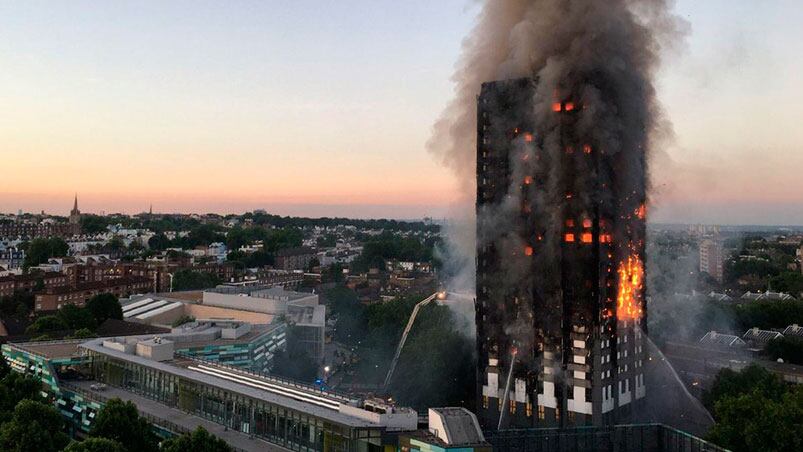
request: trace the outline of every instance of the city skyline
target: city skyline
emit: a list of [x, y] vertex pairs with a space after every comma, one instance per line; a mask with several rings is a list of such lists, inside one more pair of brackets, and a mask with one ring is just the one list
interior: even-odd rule
[[[472, 24], [478, 9], [465, 1], [360, 3], [357, 8], [306, 1], [287, 4], [272, 2], [231, 9], [204, 4], [137, 5], [120, 1], [113, 5], [34, 3], [0, 5], [0, 65], [0, 96], [9, 107], [0, 112], [0, 128], [4, 137], [4, 176], [0, 181], [0, 211], [68, 212], [77, 191], [84, 212], [143, 212], [152, 203], [156, 212], [234, 213], [261, 208], [284, 215], [411, 218], [449, 216], [460, 195], [458, 182], [425, 149], [432, 125], [451, 94], [451, 76], [462, 38]], [[803, 202], [798, 174], [803, 161], [799, 148], [803, 132], [794, 126], [803, 109], [803, 89], [794, 83], [803, 63], [787, 56], [801, 51], [800, 8], [792, 1], [777, 2], [772, 9], [746, 2], [695, 2], [677, 1], [676, 13], [690, 22], [690, 34], [668, 57], [658, 82], [659, 97], [675, 127], [675, 144], [662, 147], [674, 162], [653, 161], [653, 218], [656, 222], [743, 224], [803, 224]]]

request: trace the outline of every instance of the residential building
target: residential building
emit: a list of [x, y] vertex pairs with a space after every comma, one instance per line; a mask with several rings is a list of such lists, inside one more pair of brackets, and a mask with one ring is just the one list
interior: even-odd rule
[[69, 281], [67, 276], [61, 273], [55, 272], [36, 272], [20, 275], [12, 275], [0, 277], [0, 296], [10, 296], [17, 292], [32, 293], [37, 290], [48, 290], [67, 285]]
[[22, 268], [25, 260], [25, 252], [21, 248], [15, 247], [7, 247], [0, 250], [0, 265], [8, 270], [13, 270]]
[[[527, 78], [483, 83], [477, 102], [477, 257], [476, 290], [478, 419], [485, 429], [523, 428], [537, 426], [608, 425], [626, 422], [646, 395], [643, 367], [645, 357], [642, 330], [645, 323], [644, 269], [645, 193], [644, 153], [628, 148], [599, 150], [600, 144], [575, 126], [585, 108], [567, 94], [553, 100], [547, 121], [536, 115], [537, 80]], [[548, 133], [555, 140], [545, 142]]]
[[701, 273], [705, 273], [721, 284], [724, 277], [724, 252], [721, 240], [717, 237], [709, 237], [700, 241], [699, 248], [699, 269]]
[[710, 331], [701, 338], [699, 342], [701, 346], [722, 347], [746, 347], [746, 342], [737, 336]]
[[65, 285], [56, 287], [50, 287], [35, 295], [35, 311], [54, 311], [67, 304], [82, 306], [93, 297], [100, 294], [109, 293], [119, 298], [126, 297], [136, 293], [146, 293], [152, 285], [148, 279], [139, 277], [125, 277], [77, 284], [70, 286]]
[[783, 336], [780, 332], [768, 330], [763, 330], [755, 327], [748, 330], [743, 334], [742, 339], [753, 349], [764, 349], [771, 340], [783, 338]]
[[300, 247], [288, 248], [277, 251], [275, 259], [275, 268], [282, 270], [305, 270], [316, 256], [315, 251], [310, 247]]
[[796, 337], [803, 338], [803, 327], [802, 327], [797, 324], [794, 324], [789, 326], [783, 331], [783, 335], [789, 337]]
[[793, 300], [795, 297], [785, 293], [767, 291], [763, 293], [758, 292], [754, 293], [749, 291], [742, 295], [741, 300], [746, 301], [784, 301]]

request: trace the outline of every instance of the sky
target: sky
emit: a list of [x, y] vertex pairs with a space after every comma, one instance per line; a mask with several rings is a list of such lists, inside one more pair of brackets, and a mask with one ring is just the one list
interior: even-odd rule
[[[451, 74], [479, 8], [472, 0], [313, 0], [116, 2], [0, 1], [0, 212], [37, 211], [66, 214], [77, 192], [82, 212], [145, 212], [152, 203], [155, 212], [241, 212], [258, 208], [285, 215], [414, 218], [447, 215], [459, 194], [457, 181], [425, 149], [432, 125], [452, 95]], [[799, 124], [803, 114], [803, 11], [798, 0], [679, 0], [674, 11], [690, 23], [691, 32], [667, 58], [657, 83], [659, 95], [676, 137], [660, 150], [672, 159], [653, 166], [653, 221], [735, 224], [803, 224], [803, 128]]]

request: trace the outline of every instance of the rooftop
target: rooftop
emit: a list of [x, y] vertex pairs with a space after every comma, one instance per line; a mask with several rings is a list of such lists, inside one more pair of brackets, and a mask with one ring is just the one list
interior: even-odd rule
[[11, 343], [7, 345], [13, 348], [17, 348], [26, 352], [43, 357], [47, 359], [67, 359], [81, 356], [80, 344], [86, 340], [62, 340], [58, 341], [47, 341], [31, 342]]
[[97, 281], [81, 283], [74, 286], [62, 286], [52, 287], [45, 290], [46, 294], [50, 295], [71, 293], [97, 289], [104, 289], [123, 285], [143, 283], [150, 283], [150, 279], [143, 277], [122, 277], [112, 279]]
[[792, 336], [803, 337], [803, 327], [802, 327], [797, 324], [794, 324], [789, 326], [783, 331], [783, 335], [786, 336]]
[[755, 327], [748, 330], [743, 334], [742, 338], [747, 341], [752, 341], [761, 343], [765, 343], [770, 341], [770, 340], [779, 338], [784, 336], [782, 334], [776, 331], [766, 330], [762, 330]]
[[213, 386], [227, 391], [289, 408], [304, 413], [311, 414], [324, 420], [354, 428], [380, 428], [384, 425], [369, 417], [359, 417], [341, 411], [355, 412], [358, 401], [339, 394], [321, 391], [313, 387], [297, 384], [220, 365], [182, 358], [160, 362], [154, 361], [143, 357], [104, 347], [101, 338], [79, 344], [81, 348], [116, 359], [153, 369], [203, 384]]
[[721, 346], [731, 347], [736, 346], [742, 346], [746, 343], [740, 338], [738, 336], [720, 333], [714, 331], [710, 331], [700, 339], [699, 343], [703, 344]]

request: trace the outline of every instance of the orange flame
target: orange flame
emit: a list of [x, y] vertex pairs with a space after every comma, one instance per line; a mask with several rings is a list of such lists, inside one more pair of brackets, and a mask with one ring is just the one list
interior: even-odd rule
[[628, 256], [626, 261], [621, 262], [618, 269], [619, 279], [617, 302], [617, 317], [619, 320], [638, 319], [642, 316], [642, 295], [644, 272], [643, 264], [640, 258], [636, 254]]
[[644, 220], [646, 216], [646, 208], [644, 204], [642, 204], [636, 209], [635, 213], [638, 218], [642, 220]]

